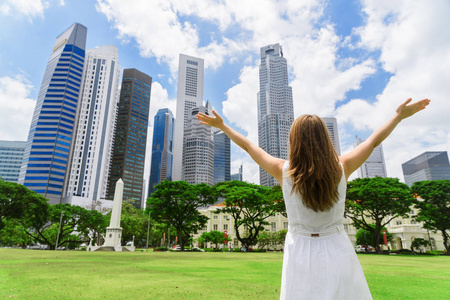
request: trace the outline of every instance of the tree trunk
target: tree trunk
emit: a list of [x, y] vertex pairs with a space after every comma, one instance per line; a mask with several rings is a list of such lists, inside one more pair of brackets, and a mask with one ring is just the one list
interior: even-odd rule
[[446, 250], [446, 255], [450, 255], [450, 245], [448, 240], [448, 236], [445, 230], [443, 232], [442, 230], [443, 238], [444, 246]]

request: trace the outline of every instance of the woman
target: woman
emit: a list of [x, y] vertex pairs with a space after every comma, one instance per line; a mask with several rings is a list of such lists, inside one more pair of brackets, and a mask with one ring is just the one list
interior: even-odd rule
[[255, 162], [276, 179], [282, 187], [289, 224], [285, 245], [280, 299], [372, 299], [365, 277], [352, 245], [343, 227], [347, 178], [369, 157], [372, 152], [394, 129], [402, 120], [425, 108], [431, 102], [427, 99], [410, 104], [411, 98], [398, 107], [394, 116], [383, 126], [377, 130], [365, 141], [348, 154], [338, 157], [334, 149], [325, 124], [319, 117], [312, 115], [303, 115], [296, 119], [292, 125], [289, 136], [289, 161], [273, 157], [251, 142], [246, 138], [226, 125], [218, 114], [213, 110], [214, 117], [199, 113], [197, 117], [201, 123], [221, 129], [228, 137], [249, 154]]

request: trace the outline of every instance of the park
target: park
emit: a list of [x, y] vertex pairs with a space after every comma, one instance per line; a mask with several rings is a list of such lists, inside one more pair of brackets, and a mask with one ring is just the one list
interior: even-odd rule
[[[0, 249], [0, 298], [33, 299], [264, 299], [279, 299], [283, 253], [278, 252], [257, 253], [199, 252], [149, 252], [143, 251], [125, 252], [50, 251], [15, 249]], [[359, 254], [358, 257], [364, 270], [372, 295], [374, 299], [450, 299], [450, 262], [448, 256], [393, 255]]]

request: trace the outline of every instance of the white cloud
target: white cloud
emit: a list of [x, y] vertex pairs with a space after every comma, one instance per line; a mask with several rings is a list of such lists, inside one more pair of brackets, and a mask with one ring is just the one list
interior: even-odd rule
[[0, 7], [0, 12], [7, 15], [16, 15], [18, 14], [23, 15], [29, 18], [30, 22], [32, 21], [32, 18], [37, 17], [44, 18], [44, 11], [49, 5], [49, 3], [41, 0], [5, 0], [3, 4]]
[[[408, 97], [416, 99], [427, 97], [432, 99], [431, 107], [412, 120], [406, 120], [385, 144], [385, 153], [389, 175], [401, 177], [400, 164], [412, 155], [410, 148], [420, 153], [428, 149], [449, 148], [449, 134], [448, 127], [443, 126], [450, 111], [445, 99], [450, 93], [448, 85], [450, 78], [450, 30], [450, 21], [447, 16], [450, 6], [449, 1], [391, 1], [367, 0], [362, 2], [362, 11], [365, 15], [364, 26], [354, 29], [352, 37], [341, 37], [337, 35], [333, 26], [326, 21], [323, 15], [326, 1], [278, 1], [262, 0], [257, 2], [232, 0], [225, 1], [165, 0], [136, 0], [132, 3], [117, 0], [97, 0], [97, 9], [104, 14], [117, 30], [121, 40], [135, 40], [142, 56], [156, 57], [159, 62], [168, 64], [174, 79], [178, 66], [178, 58], [180, 53], [203, 57], [207, 68], [219, 68], [226, 63], [240, 63], [244, 65], [237, 83], [226, 92], [227, 98], [223, 105], [223, 113], [233, 125], [246, 132], [250, 140], [257, 143], [256, 96], [258, 89], [258, 64], [260, 47], [274, 43], [281, 43], [288, 63], [294, 99], [295, 116], [305, 113], [313, 113], [323, 116], [336, 116], [344, 135], [351, 138], [362, 131], [373, 130], [386, 121], [398, 105]], [[364, 99], [354, 99], [341, 106], [339, 101], [344, 100], [349, 91], [359, 89], [364, 80], [375, 73], [380, 66], [387, 72], [393, 74], [385, 88], [374, 103]], [[347, 48], [365, 53], [354, 57], [341, 57], [340, 50]], [[204, 23], [211, 29], [211, 33], [202, 32]]]
[[29, 127], [31, 122], [32, 116], [36, 102], [30, 98], [29, 99], [32, 86], [23, 76], [19, 75], [13, 78], [8, 76], [0, 77], [0, 107], [2, 108], [0, 111], [0, 139], [7, 140], [26, 140], [28, 135]]
[[388, 170], [388, 176], [403, 178], [401, 164], [414, 157], [426, 151], [450, 151], [450, 133], [448, 119], [450, 112], [450, 106], [448, 102], [450, 74], [450, 33], [443, 28], [450, 28], [450, 22], [446, 12], [450, 11], [450, 3], [446, 1], [425, 2], [421, 1], [364, 1], [364, 11], [367, 15], [365, 25], [355, 30], [355, 34], [361, 36], [358, 46], [373, 51], [380, 51], [380, 61], [386, 71], [394, 73], [389, 82], [375, 103], [370, 104], [360, 99], [354, 100], [339, 108], [337, 116], [339, 121], [351, 123], [356, 129], [368, 129], [375, 130], [392, 116], [397, 106], [410, 97], [416, 100], [429, 97], [432, 101], [428, 108], [409, 119], [403, 121], [388, 139], [383, 143]]

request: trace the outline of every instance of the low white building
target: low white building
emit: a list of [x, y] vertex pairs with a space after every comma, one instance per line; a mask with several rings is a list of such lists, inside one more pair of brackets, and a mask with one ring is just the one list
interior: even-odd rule
[[[423, 223], [415, 221], [412, 217], [416, 215], [418, 209], [412, 209], [407, 218], [395, 218], [386, 225], [387, 231], [392, 234], [392, 239], [385, 248], [387, 251], [388, 247], [392, 250], [397, 249], [410, 249], [412, 241], [416, 238], [422, 238], [431, 242], [432, 250], [444, 250], [442, 233], [438, 232], [434, 233], [423, 228]], [[224, 204], [219, 204], [198, 210], [203, 214], [209, 218], [205, 227], [198, 234], [193, 236], [195, 238], [199, 237], [203, 232], [218, 231], [227, 232], [227, 237], [231, 238], [231, 242], [234, 248], [240, 248], [243, 246], [236, 237], [236, 233], [234, 227], [234, 221], [231, 215], [226, 213], [222, 213], [218, 214], [214, 213], [218, 209], [224, 208]], [[270, 225], [266, 225], [266, 231], [275, 232], [284, 229], [288, 229], [288, 219], [281, 214], [277, 214], [268, 218], [267, 221]], [[357, 229], [351, 225], [352, 221], [350, 218], [346, 218], [343, 225], [353, 245], [356, 247], [356, 237]], [[245, 227], [240, 227], [240, 233], [244, 233]], [[424, 251], [431, 250], [430, 246], [423, 248]], [[284, 245], [278, 245], [276, 249], [282, 249]]]

